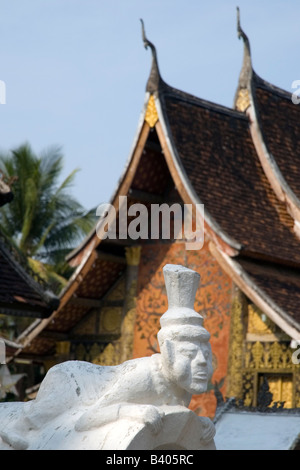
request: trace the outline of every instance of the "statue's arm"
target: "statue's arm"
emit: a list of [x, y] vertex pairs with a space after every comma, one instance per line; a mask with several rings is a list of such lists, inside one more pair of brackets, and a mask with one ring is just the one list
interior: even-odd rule
[[102, 405], [95, 406], [83, 413], [76, 423], [75, 426], [75, 430], [81, 432], [90, 430], [121, 419], [135, 420], [149, 426], [152, 432], [155, 433], [159, 432], [162, 426], [162, 419], [164, 415], [156, 406], [126, 403], [117, 403], [109, 406], [100, 406]]

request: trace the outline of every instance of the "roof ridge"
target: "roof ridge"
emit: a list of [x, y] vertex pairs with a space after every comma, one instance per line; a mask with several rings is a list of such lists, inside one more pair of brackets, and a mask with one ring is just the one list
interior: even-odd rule
[[171, 86], [165, 83], [165, 87], [161, 90], [161, 94], [165, 96], [172, 95], [176, 99], [187, 102], [188, 104], [192, 104], [224, 114], [240, 118], [244, 120], [248, 121], [248, 118], [245, 113], [236, 109], [223, 105], [214, 102], [203, 98], [198, 97], [194, 95]]
[[291, 100], [291, 99], [293, 93], [288, 91], [273, 84], [259, 76], [257, 73], [253, 72], [253, 80], [255, 85], [265, 89], [273, 92], [284, 98]]

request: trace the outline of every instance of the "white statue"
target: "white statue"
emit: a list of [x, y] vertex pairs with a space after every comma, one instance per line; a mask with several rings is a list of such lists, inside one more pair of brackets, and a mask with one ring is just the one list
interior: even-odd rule
[[188, 408], [192, 395], [205, 392], [212, 373], [212, 358], [208, 332], [203, 326], [203, 319], [193, 308], [200, 277], [195, 271], [176, 265], [166, 265], [163, 269], [168, 297], [169, 307], [167, 311], [160, 319], [161, 328], [158, 334], [160, 353], [148, 357], [130, 360], [116, 366], [101, 366], [81, 361], [68, 361], [52, 367], [45, 376], [35, 400], [24, 403], [8, 403], [0, 404], [0, 448], [15, 449], [119, 449], [146, 449], [161, 448], [214, 449], [215, 427], [209, 418], [199, 417]]

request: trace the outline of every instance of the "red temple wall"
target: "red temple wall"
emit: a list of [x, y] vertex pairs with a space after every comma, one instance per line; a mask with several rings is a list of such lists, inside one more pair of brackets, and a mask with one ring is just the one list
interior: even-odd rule
[[160, 327], [159, 318], [168, 308], [167, 298], [162, 269], [166, 263], [183, 265], [196, 271], [201, 275], [200, 287], [197, 292], [195, 302], [195, 310], [204, 317], [204, 326], [210, 333], [213, 358], [214, 373], [206, 393], [198, 396], [194, 396], [189, 407], [199, 415], [213, 417], [216, 409], [216, 400], [213, 389], [213, 385], [216, 381], [221, 384], [221, 392], [225, 394], [225, 379], [227, 371], [229, 340], [230, 313], [232, 281], [222, 270], [211, 254], [206, 243], [200, 251], [186, 250], [184, 243], [174, 243], [143, 246], [139, 269], [135, 332], [134, 336], [133, 353], [134, 358], [148, 356], [160, 351], [157, 339], [157, 333]]

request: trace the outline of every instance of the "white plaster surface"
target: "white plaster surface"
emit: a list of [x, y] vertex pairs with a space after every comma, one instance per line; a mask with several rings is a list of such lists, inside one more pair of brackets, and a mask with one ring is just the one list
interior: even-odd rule
[[61, 449], [110, 450], [129, 449], [149, 450], [158, 448], [169, 449], [206, 450], [215, 449], [214, 440], [215, 428], [210, 418], [200, 417], [187, 408], [193, 395], [205, 392], [212, 373], [212, 356], [209, 341], [210, 336], [203, 326], [203, 319], [193, 308], [196, 292], [200, 278], [199, 274], [189, 269], [175, 265], [166, 265], [163, 270], [166, 283], [169, 305], [167, 312], [161, 318], [161, 329], [157, 335], [161, 352], [148, 357], [131, 360], [116, 366], [101, 366], [82, 361], [67, 361], [51, 368], [44, 379], [35, 400], [24, 403], [8, 403], [0, 404], [0, 449], [33, 450], [46, 449], [50, 450]]
[[[205, 419], [197, 416], [191, 411], [183, 407], [177, 407], [161, 406], [158, 411], [164, 413], [163, 424], [159, 431], [155, 432], [148, 426], [138, 420], [130, 419], [119, 419], [117, 423], [109, 423], [98, 428], [77, 432], [75, 428], [77, 421], [83, 410], [67, 412], [56, 418], [39, 430], [32, 430], [29, 437], [30, 443], [28, 450], [120, 450], [170, 449], [205, 450], [215, 450], [213, 438], [207, 442], [199, 440], [203, 433], [203, 429], [207, 424]], [[0, 440], [0, 450], [8, 450], [12, 447]]]
[[218, 450], [288, 450], [292, 448], [300, 434], [300, 415], [294, 415], [278, 411], [273, 413], [248, 412], [244, 411], [238, 412], [225, 412], [220, 418], [215, 425], [216, 429], [215, 443]]

